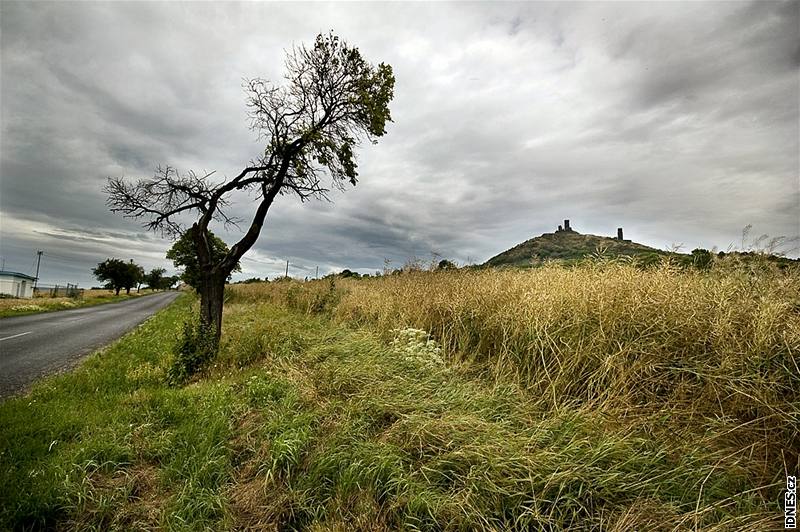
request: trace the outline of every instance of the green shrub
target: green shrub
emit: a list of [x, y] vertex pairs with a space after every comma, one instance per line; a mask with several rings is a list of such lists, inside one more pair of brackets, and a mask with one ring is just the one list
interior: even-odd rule
[[692, 262], [693, 266], [697, 268], [702, 270], [706, 270], [710, 268], [712, 264], [713, 260], [713, 256], [710, 251], [701, 248], [697, 248], [691, 252]]
[[213, 357], [217, 350], [218, 344], [215, 336], [208, 325], [192, 320], [184, 322], [183, 332], [175, 347], [175, 354], [167, 376], [169, 384], [180, 385], [206, 365]]

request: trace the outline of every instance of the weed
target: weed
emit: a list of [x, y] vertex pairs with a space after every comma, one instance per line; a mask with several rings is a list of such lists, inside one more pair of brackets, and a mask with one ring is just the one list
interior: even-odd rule
[[189, 378], [205, 366], [215, 356], [218, 346], [216, 337], [206, 324], [193, 320], [187, 320], [184, 324], [183, 331], [175, 347], [175, 355], [167, 374], [168, 383], [175, 385], [183, 384]]

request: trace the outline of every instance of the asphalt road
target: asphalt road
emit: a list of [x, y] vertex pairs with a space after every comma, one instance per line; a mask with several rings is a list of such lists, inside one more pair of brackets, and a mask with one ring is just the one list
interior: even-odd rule
[[164, 292], [119, 302], [69, 310], [0, 319], [0, 397], [6, 397], [25, 390], [30, 384], [40, 377], [72, 368], [86, 355], [116, 339], [174, 300], [179, 292]]

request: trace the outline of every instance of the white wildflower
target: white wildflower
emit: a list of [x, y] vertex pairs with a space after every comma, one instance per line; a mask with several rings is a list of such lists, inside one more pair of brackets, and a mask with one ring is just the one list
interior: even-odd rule
[[442, 356], [441, 349], [436, 341], [430, 338], [427, 332], [423, 330], [412, 328], [405, 328], [401, 329], [394, 329], [395, 337], [392, 341], [391, 345], [397, 354], [406, 362], [413, 364], [419, 364], [430, 367], [439, 367], [444, 366], [445, 362]]

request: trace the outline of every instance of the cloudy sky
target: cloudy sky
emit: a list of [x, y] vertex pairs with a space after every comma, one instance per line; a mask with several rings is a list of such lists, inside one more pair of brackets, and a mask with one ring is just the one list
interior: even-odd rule
[[[234, 176], [261, 148], [248, 128], [241, 79], [258, 76], [280, 82], [285, 49], [331, 29], [356, 46], [369, 61], [391, 63], [397, 80], [388, 134], [377, 144], [360, 148], [360, 184], [333, 196], [333, 203], [300, 203], [288, 196], [279, 199], [255, 248], [244, 258], [242, 277], [277, 275], [288, 258], [297, 277], [344, 268], [371, 271], [435, 253], [461, 263], [480, 262], [528, 238], [552, 230], [566, 217], [579, 232], [611, 235], [621, 225], [629, 238], [661, 249], [681, 242], [685, 248], [739, 245], [743, 226], [753, 224], [753, 234], [800, 235], [800, 2], [530, 3], [16, 3], [0, 3], [1, 38], [0, 253], [7, 269], [31, 273], [37, 248], [44, 250], [41, 282], [95, 284], [88, 269], [106, 257], [132, 258], [146, 267], [171, 266], [163, 256], [170, 243], [107, 210], [102, 188], [108, 176], [149, 177], [158, 164]], [[216, 230], [230, 244], [238, 235]]]

